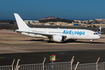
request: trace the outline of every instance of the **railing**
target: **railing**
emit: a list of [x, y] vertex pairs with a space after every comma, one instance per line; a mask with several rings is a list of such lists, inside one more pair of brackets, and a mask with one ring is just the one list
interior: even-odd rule
[[[43, 69], [43, 64], [42, 63], [38, 64], [29, 64], [19, 65], [19, 68], [17, 70], [71, 70], [71, 68], [71, 63], [69, 62], [55, 62], [52, 64], [53, 63], [48, 63], [44, 64], [44, 68]], [[79, 70], [96, 70], [96, 63], [85, 63], [83, 64], [79, 64], [78, 68], [76, 69]], [[98, 70], [105, 70], [105, 62], [102, 62], [98, 64]], [[0, 66], [0, 70], [12, 70], [12, 66], [10, 65], [8, 66]], [[76, 65], [77, 64], [73, 64], [73, 69], [72, 70], [74, 70], [74, 69]], [[16, 70], [15, 68], [17, 67], [13, 66], [13, 70]]]
[[0, 66], [0, 70], [12, 70], [12, 69], [11, 65], [7, 66]]

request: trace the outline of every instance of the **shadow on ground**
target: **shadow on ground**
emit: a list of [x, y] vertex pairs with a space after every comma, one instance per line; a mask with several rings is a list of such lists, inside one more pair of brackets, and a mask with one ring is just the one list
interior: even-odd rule
[[[68, 40], [64, 41], [65, 42], [60, 42], [50, 41], [42, 39], [32, 39], [30, 40], [24, 40], [27, 41], [46, 41], [48, 43], [90, 43], [90, 40], [89, 42], [83, 41], [71, 40], [72, 39]], [[95, 41], [91, 42], [91, 44], [105, 44], [105, 42], [93, 42]]]
[[44, 41], [44, 39], [32, 39], [30, 40], [24, 40], [27, 41]]

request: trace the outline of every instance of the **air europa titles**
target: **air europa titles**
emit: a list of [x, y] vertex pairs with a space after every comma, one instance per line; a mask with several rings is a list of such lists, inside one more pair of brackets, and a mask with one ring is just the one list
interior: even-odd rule
[[76, 31], [68, 30], [64, 30], [62, 34], [68, 34], [73, 35], [77, 35], [82, 36], [80, 35], [85, 35], [85, 31]]

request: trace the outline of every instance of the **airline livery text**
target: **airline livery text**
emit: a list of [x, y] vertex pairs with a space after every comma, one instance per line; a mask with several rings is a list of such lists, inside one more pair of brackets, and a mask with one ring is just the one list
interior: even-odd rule
[[82, 36], [80, 35], [85, 35], [85, 31], [76, 31], [68, 30], [64, 30], [62, 34], [68, 34], [73, 35], [77, 35]]

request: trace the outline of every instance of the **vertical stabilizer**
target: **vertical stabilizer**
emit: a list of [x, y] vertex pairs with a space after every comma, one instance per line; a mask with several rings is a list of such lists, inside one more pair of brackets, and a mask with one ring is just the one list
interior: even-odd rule
[[100, 26], [97, 32], [100, 36], [101, 34], [101, 28]]
[[19, 15], [16, 13], [14, 13], [15, 18], [18, 26], [19, 30], [29, 29], [29, 28]]

